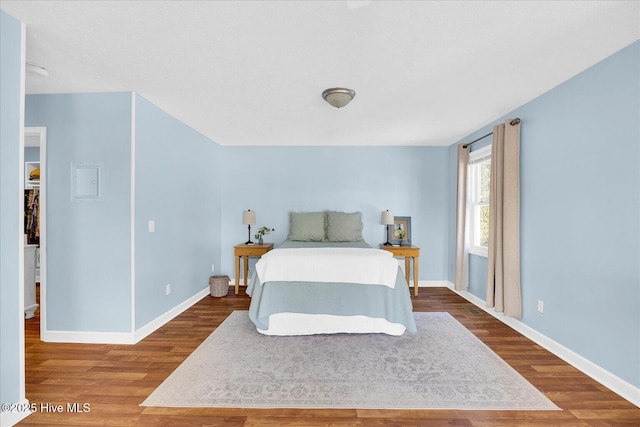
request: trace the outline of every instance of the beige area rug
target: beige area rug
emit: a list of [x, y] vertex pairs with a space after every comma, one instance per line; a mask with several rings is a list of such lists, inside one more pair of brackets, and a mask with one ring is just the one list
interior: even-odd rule
[[448, 313], [414, 313], [419, 332], [415, 335], [407, 333], [399, 337], [377, 334], [350, 335], [346, 334], [287, 337], [265, 336], [257, 333], [246, 311], [235, 311], [143, 402], [142, 406], [188, 407], [283, 408], [428, 409], [557, 410], [555, 405]]

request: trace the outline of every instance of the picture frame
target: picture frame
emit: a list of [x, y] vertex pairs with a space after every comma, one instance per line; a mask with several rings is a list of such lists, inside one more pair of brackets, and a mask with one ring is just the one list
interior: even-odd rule
[[[396, 245], [411, 245], [411, 217], [407, 216], [394, 216], [394, 223], [388, 230], [388, 240], [391, 244]], [[397, 232], [398, 228], [404, 230], [405, 234], [402, 239], [399, 237]]]

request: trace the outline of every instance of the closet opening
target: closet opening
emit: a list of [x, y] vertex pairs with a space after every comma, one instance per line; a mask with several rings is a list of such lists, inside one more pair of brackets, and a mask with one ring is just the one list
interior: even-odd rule
[[46, 127], [25, 127], [24, 132], [24, 223], [23, 227], [24, 241], [24, 300], [25, 328], [38, 328], [41, 337], [45, 322], [46, 284], [46, 251], [45, 222], [46, 215], [45, 196], [46, 184], [45, 180], [46, 162]]

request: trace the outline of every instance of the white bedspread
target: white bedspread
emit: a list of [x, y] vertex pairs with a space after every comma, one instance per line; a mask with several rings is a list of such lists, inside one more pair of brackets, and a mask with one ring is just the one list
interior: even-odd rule
[[290, 281], [353, 283], [387, 286], [394, 289], [399, 265], [390, 252], [380, 249], [366, 248], [337, 248], [299, 248], [275, 249], [268, 252], [257, 262], [255, 268], [261, 284], [272, 281]]

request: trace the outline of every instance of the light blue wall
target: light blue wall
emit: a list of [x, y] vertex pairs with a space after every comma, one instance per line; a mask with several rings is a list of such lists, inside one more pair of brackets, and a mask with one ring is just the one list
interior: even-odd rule
[[22, 240], [21, 230], [22, 226], [20, 174], [19, 168], [22, 158], [20, 151], [20, 130], [23, 125], [20, 113], [22, 93], [21, 88], [21, 72], [23, 60], [22, 43], [22, 24], [4, 12], [0, 10], [0, 190], [0, 379], [0, 402], [15, 403], [25, 397], [20, 392], [24, 384], [20, 381], [21, 367], [21, 326], [24, 316], [20, 306], [19, 279], [19, 250]]
[[[506, 116], [521, 117], [521, 277], [523, 303], [523, 322], [635, 386], [640, 388], [640, 128], [640, 41], [631, 45]], [[483, 264], [476, 259], [471, 264], [471, 281], [486, 280], [486, 259]], [[460, 142], [468, 141], [491, 130], [488, 126]], [[537, 299], [544, 300], [544, 314], [536, 312]], [[484, 298], [484, 293], [471, 289], [478, 296]], [[449, 278], [453, 281], [453, 271], [450, 267]], [[455, 194], [455, 184], [450, 189]]]
[[[219, 146], [159, 109], [140, 96], [129, 93], [34, 95], [27, 97], [26, 112], [27, 126], [47, 126], [47, 245], [47, 329], [63, 331], [132, 332], [131, 319], [131, 97], [136, 96], [135, 129], [135, 328], [139, 328], [207, 287], [212, 263], [220, 269], [221, 213], [221, 195]], [[100, 165], [102, 174], [102, 197], [96, 202], [72, 202], [71, 197], [71, 162], [88, 162]], [[148, 233], [148, 220], [156, 221], [156, 233]], [[165, 284], [172, 284], [171, 296], [165, 295]]]
[[[220, 147], [205, 137], [156, 107], [141, 96], [136, 95], [135, 134], [135, 260], [135, 306], [136, 328], [140, 327], [207, 287], [212, 263], [219, 269], [221, 264], [220, 243], [222, 235], [221, 224], [221, 188]], [[155, 233], [149, 233], [148, 220], [155, 220]], [[171, 284], [172, 292], [168, 297], [165, 293], [165, 284]]]
[[[130, 173], [131, 93], [126, 93], [97, 94], [29, 95], [26, 100], [26, 126], [45, 126], [47, 130], [46, 154], [47, 158], [47, 281], [46, 322], [49, 331], [80, 331], [131, 332], [130, 239]], [[101, 164], [102, 197], [97, 201], [79, 202], [71, 200], [71, 166], [74, 161]]]
[[288, 212], [293, 211], [320, 211], [324, 210], [359, 211], [363, 213], [364, 239], [372, 245], [385, 242], [385, 227], [380, 224], [381, 211], [388, 209], [398, 216], [412, 216], [412, 243], [421, 247], [420, 280], [444, 280], [447, 269], [447, 171], [448, 165], [447, 148], [423, 147], [224, 147], [223, 178], [222, 251], [222, 266], [225, 273], [233, 273], [233, 246], [247, 240], [247, 227], [241, 223], [242, 211], [248, 209], [256, 210], [257, 222], [256, 227], [267, 226], [277, 229], [265, 239], [278, 244], [286, 239], [288, 231]]
[[38, 147], [25, 147], [24, 154], [24, 161], [27, 162], [36, 162], [40, 160], [40, 148]]

